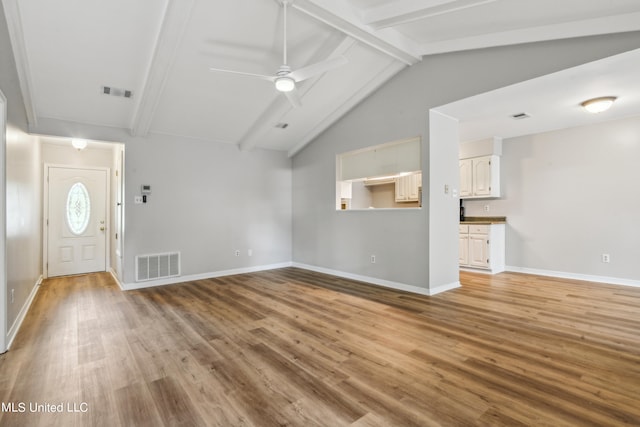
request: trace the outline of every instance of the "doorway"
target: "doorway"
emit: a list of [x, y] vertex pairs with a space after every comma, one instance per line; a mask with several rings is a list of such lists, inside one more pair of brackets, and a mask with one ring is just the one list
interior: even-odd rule
[[106, 270], [108, 264], [108, 244], [109, 215], [107, 210], [109, 194], [109, 168], [86, 168], [63, 166], [45, 165], [45, 199], [44, 208], [45, 216], [44, 223], [45, 227], [43, 251], [44, 257], [43, 261], [45, 277], [72, 275]]

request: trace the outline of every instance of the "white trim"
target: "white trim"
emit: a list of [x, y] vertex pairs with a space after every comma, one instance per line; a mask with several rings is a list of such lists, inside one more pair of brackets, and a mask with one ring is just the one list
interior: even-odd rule
[[7, 332], [7, 350], [9, 349], [19, 330], [33, 302], [43, 280], [43, 276], [41, 275], [35, 284], [30, 293], [30, 294], [25, 303], [22, 307], [16, 319], [11, 327]]
[[505, 271], [523, 273], [542, 276], [562, 278], [585, 281], [601, 283], [636, 287], [640, 287], [640, 280], [635, 280], [603, 276], [588, 275], [584, 274], [538, 269], [513, 266], [507, 266]]
[[429, 290], [429, 294], [430, 296], [434, 296], [434, 295], [461, 287], [460, 281], [456, 281], [451, 283], [439, 286]]
[[70, 165], [45, 163], [43, 177], [43, 204], [42, 227], [42, 257], [43, 263], [42, 265], [44, 278], [48, 278], [48, 223], [49, 201], [49, 182], [48, 177], [50, 168], [75, 169], [82, 170], [103, 171], [106, 173], [105, 206], [105, 225], [107, 232], [105, 239], [105, 269], [101, 271], [108, 271], [111, 261], [111, 239], [109, 238], [111, 227], [111, 213], [110, 209], [111, 201], [111, 168], [105, 167], [96, 167], [77, 165]]
[[24, 31], [19, 7], [18, 0], [3, 0], [5, 15], [11, 44], [16, 64], [17, 75], [29, 126], [37, 126], [37, 114], [34, 101], [32, 75], [28, 59], [26, 44], [24, 38]]
[[123, 285], [122, 283], [118, 277], [116, 272], [113, 267], [111, 267], [108, 272], [110, 273], [113, 279], [117, 284], [121, 290], [124, 290]]
[[240, 274], [276, 269], [293, 266], [291, 262], [285, 262], [276, 264], [248, 267], [204, 273], [184, 276], [173, 277], [165, 279], [131, 283], [122, 283], [116, 279], [117, 283], [123, 291], [127, 291], [152, 287], [168, 285], [193, 281]]
[[133, 136], [146, 136], [151, 125], [168, 76], [175, 62], [178, 49], [191, 17], [191, 13], [195, 0], [182, 1], [171, 1], [167, 4], [160, 30], [157, 37], [153, 54], [145, 79], [143, 91], [139, 91], [137, 104], [131, 125], [131, 132]]
[[444, 291], [460, 287], [459, 281], [457, 282], [441, 286], [433, 289], [429, 289], [397, 282], [366, 276], [346, 272], [315, 266], [293, 262], [291, 266], [312, 271], [336, 276], [367, 283], [389, 288], [413, 293], [422, 295], [431, 296]]
[[6, 128], [7, 116], [7, 101], [2, 91], [0, 89], [0, 212], [2, 212], [0, 224], [0, 354], [4, 353], [8, 348], [6, 339], [7, 335], [7, 318], [8, 310], [6, 297], [7, 295], [7, 276], [6, 239], [6, 142], [6, 136], [7, 132]]

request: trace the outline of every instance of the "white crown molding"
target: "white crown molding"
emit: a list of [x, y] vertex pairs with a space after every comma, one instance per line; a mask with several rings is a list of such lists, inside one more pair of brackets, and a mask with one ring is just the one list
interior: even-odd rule
[[640, 30], [640, 13], [629, 13], [629, 14], [609, 16], [598, 18], [558, 24], [526, 28], [509, 31], [481, 34], [463, 38], [453, 39], [423, 44], [420, 49], [421, 55], [428, 55], [501, 46], [556, 40], [581, 37], [636, 31]]
[[22, 21], [18, 4], [18, 0], [2, 0], [5, 14], [12, 48], [17, 70], [19, 83], [24, 103], [29, 126], [37, 126], [37, 114], [34, 103], [33, 85], [24, 36], [24, 31], [22, 25]]
[[167, 6], [163, 20], [156, 42], [154, 53], [148, 69], [143, 90], [141, 91], [131, 125], [131, 133], [135, 136], [144, 136], [148, 133], [169, 73], [175, 60], [176, 53], [191, 17], [191, 12], [196, 0], [169, 0]]

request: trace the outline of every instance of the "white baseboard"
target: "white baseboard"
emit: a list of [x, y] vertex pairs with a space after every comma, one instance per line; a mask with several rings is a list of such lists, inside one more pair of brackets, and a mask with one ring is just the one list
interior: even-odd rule
[[523, 273], [544, 276], [570, 279], [601, 283], [636, 287], [640, 287], [640, 280], [635, 280], [627, 279], [603, 276], [599, 276], [557, 271], [513, 266], [506, 266], [506, 271]]
[[431, 296], [444, 291], [456, 288], [460, 286], [459, 282], [452, 283], [447, 285], [440, 286], [433, 289], [429, 289], [397, 282], [345, 272], [311, 265], [293, 262], [291, 266], [312, 271], [336, 276], [389, 288], [424, 295]]
[[7, 349], [10, 348], [20, 328], [31, 305], [38, 291], [43, 280], [43, 276], [41, 275], [33, 287], [27, 299], [21, 309], [18, 315], [13, 324], [7, 333]]
[[[290, 262], [248, 267], [212, 272], [190, 275], [173, 277], [165, 279], [154, 280], [141, 282], [127, 283], [122, 283], [116, 278], [118, 284], [122, 290], [126, 291], [173, 284], [199, 280], [203, 280], [213, 278], [241, 274], [289, 267], [293, 264]], [[111, 274], [115, 277], [114, 273]]]
[[124, 290], [122, 282], [119, 279], [114, 269], [110, 267], [109, 272], [116, 283], [117, 283], [121, 290]]

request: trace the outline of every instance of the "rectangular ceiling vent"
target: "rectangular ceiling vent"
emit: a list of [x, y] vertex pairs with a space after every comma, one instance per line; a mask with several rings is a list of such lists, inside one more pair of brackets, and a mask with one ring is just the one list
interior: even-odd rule
[[512, 119], [517, 120], [526, 119], [531, 117], [530, 115], [524, 112], [520, 113], [514, 114], [510, 116]]
[[112, 87], [106, 86], [102, 86], [101, 89], [101, 93], [105, 95], [115, 96], [118, 97], [131, 98], [132, 96], [132, 91], [130, 90], [123, 89]]
[[136, 282], [179, 276], [180, 274], [180, 252], [171, 252], [173, 253], [168, 253], [141, 255], [137, 255], [135, 259], [136, 263]]

